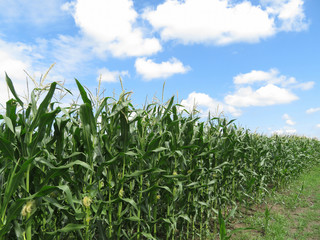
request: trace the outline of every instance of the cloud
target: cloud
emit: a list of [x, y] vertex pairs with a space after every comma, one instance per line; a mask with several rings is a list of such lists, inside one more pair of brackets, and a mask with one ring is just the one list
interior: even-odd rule
[[296, 124], [291, 118], [288, 114], [284, 114], [282, 117], [286, 122], [286, 124], [292, 126]]
[[271, 69], [269, 72], [253, 70], [251, 72], [244, 74], [240, 74], [234, 77], [234, 83], [237, 84], [252, 84], [258, 82], [264, 82], [269, 81], [273, 79], [277, 78], [278, 72], [276, 69]]
[[265, 6], [270, 16], [274, 16], [279, 22], [278, 31], [300, 31], [308, 29], [309, 24], [306, 19], [304, 12], [303, 6], [304, 2], [303, 0], [261, 0], [262, 6]]
[[[31, 52], [33, 47], [20, 43], [8, 43], [0, 39], [0, 79], [1, 77], [0, 86], [0, 102], [3, 106], [8, 99], [8, 90], [5, 79], [5, 71], [13, 82], [15, 88], [18, 94], [26, 95], [26, 80], [27, 76], [24, 70], [28, 71], [31, 70], [32, 61]], [[12, 93], [10, 96], [12, 97]]]
[[267, 71], [253, 70], [248, 73], [236, 75], [233, 80], [236, 85], [246, 84], [250, 85], [258, 83], [266, 84], [276, 84], [282, 86], [280, 87], [285, 87], [293, 89], [310, 90], [308, 89], [314, 88], [313, 87], [315, 83], [311, 81], [309, 82], [302, 83], [298, 83], [296, 79], [293, 77], [288, 77], [284, 75], [280, 75], [280, 74], [279, 70], [273, 68], [266, 72]]
[[303, 10], [303, 0], [262, 0], [260, 5], [254, 5], [248, 1], [216, 0], [187, 0], [183, 1], [175, 0], [166, 0], [164, 3], [160, 4], [154, 9], [146, 9], [143, 15], [144, 19], [148, 20], [155, 30], [159, 31], [162, 40], [177, 40], [185, 44], [202, 43], [207, 43], [221, 45], [239, 42], [246, 42], [253, 43], [272, 36], [281, 31], [299, 31], [304, 30], [308, 27]]
[[[189, 94], [188, 98], [182, 101], [182, 104], [187, 106], [191, 111], [194, 105], [200, 107], [201, 114], [206, 115], [209, 111], [214, 113], [217, 112], [217, 106], [220, 112], [223, 111], [231, 114], [236, 117], [242, 114], [241, 108], [253, 106], [269, 106], [281, 104], [287, 104], [299, 99], [291, 90], [298, 88], [304, 90], [308, 89], [315, 83], [300, 83], [293, 77], [288, 77], [280, 74], [277, 69], [271, 69], [265, 73], [265, 71], [253, 70], [251, 72], [237, 75], [233, 79], [236, 89], [234, 93], [229, 94], [224, 97], [224, 101], [219, 101], [212, 98], [208, 94], [194, 92]], [[288, 126], [292, 126], [296, 124], [287, 113], [282, 116]], [[292, 128], [285, 130], [281, 130], [285, 133], [293, 132]]]
[[119, 82], [119, 77], [122, 76], [128, 76], [128, 71], [120, 71], [122, 72], [116, 71], [111, 71], [106, 68], [103, 68], [98, 70], [98, 74], [99, 76], [97, 80], [99, 80], [101, 76], [101, 81], [104, 82], [114, 83], [115, 82]]
[[272, 131], [271, 134], [282, 135], [293, 135], [297, 133], [297, 130], [291, 127], [283, 127], [283, 128], [276, 130]]
[[253, 6], [250, 2], [246, 1], [236, 4], [232, 4], [231, 1], [223, 0], [188, 0], [184, 1], [172, 0], [168, 0], [157, 6], [156, 10], [146, 10], [142, 17], [148, 20], [155, 29], [159, 31], [162, 39], [167, 40], [177, 39], [185, 44], [198, 43], [213, 43], [218, 45], [236, 42], [256, 42], [263, 38], [269, 37], [275, 34], [274, 23], [273, 19], [268, 16], [267, 12], [263, 11], [259, 6]]
[[320, 111], [320, 108], [311, 108], [305, 111], [307, 112], [305, 113], [309, 114], [314, 113]]
[[76, 24], [81, 30], [84, 35], [94, 42], [94, 48], [97, 53], [109, 51], [116, 57], [137, 56], [144, 56], [153, 54], [161, 50], [161, 46], [159, 40], [153, 37], [149, 38], [145, 37], [142, 28], [136, 26], [137, 24], [138, 13], [133, 9], [133, 0], [78, 0], [76, 1], [66, 3], [62, 8], [72, 13]]
[[316, 82], [310, 81], [309, 82], [297, 84], [291, 87], [294, 88], [295, 88], [303, 90], [308, 90], [313, 88], [315, 83]]
[[178, 60], [174, 58], [172, 58], [168, 61], [159, 63], [155, 63], [153, 60], [144, 58], [138, 58], [135, 63], [135, 67], [138, 74], [142, 75], [142, 77], [146, 80], [151, 80], [157, 78], [167, 78], [175, 74], [182, 74], [187, 72], [191, 69], [190, 68], [189, 66], [184, 66], [183, 63]]
[[219, 115], [222, 113], [226, 113], [231, 114], [236, 117], [241, 115], [241, 111], [232, 106], [227, 105], [210, 97], [210, 96], [204, 93], [201, 93], [193, 92], [188, 95], [188, 98], [181, 101], [181, 105], [183, 105], [186, 109], [190, 111], [190, 112], [195, 108], [199, 111], [202, 117], [207, 117], [209, 112], [214, 115]]
[[261, 106], [266, 106], [289, 103], [298, 99], [298, 95], [297, 97], [292, 91], [293, 89], [308, 90], [314, 86], [315, 82], [310, 82], [300, 83], [293, 77], [289, 77], [281, 74], [277, 69], [273, 68], [268, 71], [254, 70], [248, 73], [243, 74], [239, 74], [232, 79], [234, 83], [236, 88], [236, 92], [226, 95], [224, 100], [227, 104], [238, 107]]
[[299, 98], [288, 90], [277, 86], [272, 84], [269, 84], [254, 91], [251, 87], [243, 87], [238, 89], [234, 94], [230, 94], [225, 97], [225, 102], [232, 106], [238, 107], [261, 106], [268, 106], [272, 105], [289, 103]]
[[[39, 40], [34, 45], [30, 45], [18, 42], [7, 42], [0, 39], [0, 104], [4, 105], [7, 100], [13, 97], [11, 93], [8, 94], [8, 90], [5, 78], [5, 72], [8, 74], [14, 85], [16, 92], [22, 99], [28, 97], [27, 81], [29, 87], [29, 91], [33, 89], [34, 87], [33, 81], [28, 77], [30, 76], [38, 83], [50, 66], [54, 62], [48, 63], [47, 58], [51, 58], [53, 56], [46, 53], [55, 54], [58, 49], [54, 47], [55, 51], [52, 51], [53, 41]], [[57, 81], [63, 82], [64, 78], [59, 74], [66, 73], [66, 69], [72, 66], [67, 66], [67, 61], [63, 62], [59, 62], [46, 78], [48, 82]], [[46, 58], [42, 57], [46, 54]]]
[[320, 124], [317, 124], [316, 127], [319, 128], [320, 128]]

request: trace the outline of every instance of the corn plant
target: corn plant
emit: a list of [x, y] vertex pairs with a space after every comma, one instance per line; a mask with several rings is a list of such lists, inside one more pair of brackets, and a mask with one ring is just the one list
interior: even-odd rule
[[14, 98], [8, 101], [4, 112], [0, 118], [0, 239], [189, 239], [207, 239], [220, 231], [220, 239], [227, 238], [225, 222], [221, 216], [231, 216], [238, 205], [246, 205], [261, 200], [272, 189], [282, 187], [319, 162], [319, 151], [320, 143], [317, 139], [295, 136], [265, 136], [237, 126], [234, 121], [219, 117], [209, 117], [207, 121], [202, 121], [195, 111], [189, 112], [176, 102], [174, 96], [165, 103], [153, 102], [139, 109], [134, 107], [130, 99], [131, 93], [123, 91], [118, 98], [95, 96], [76, 80], [82, 103], [75, 103], [63, 108], [59, 101], [53, 101], [55, 92], [64, 89], [54, 82], [42, 88], [38, 87], [31, 91], [30, 98], [25, 104], [17, 94], [10, 78], [6, 75], [6, 82]]

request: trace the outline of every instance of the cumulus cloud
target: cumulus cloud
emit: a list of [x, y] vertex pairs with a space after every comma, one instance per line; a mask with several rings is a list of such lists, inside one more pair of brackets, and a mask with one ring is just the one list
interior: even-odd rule
[[297, 133], [297, 130], [295, 128], [289, 127], [283, 127], [283, 128], [275, 130], [271, 132], [272, 134], [281, 135], [293, 135]]
[[128, 76], [128, 71], [111, 71], [106, 68], [102, 68], [98, 70], [98, 76], [99, 74], [98, 81], [100, 78], [102, 82], [108, 82], [110, 83], [119, 82], [119, 77]]
[[200, 43], [210, 43], [218, 45], [228, 44], [236, 42], [257, 42], [265, 38], [270, 37], [281, 31], [300, 31], [306, 29], [308, 25], [306, 21], [303, 9], [303, 0], [262, 0], [260, 5], [254, 5], [248, 1], [216, 0], [187, 0], [183, 1], [175, 0], [166, 0], [164, 3], [160, 4], [154, 9], [146, 9], [143, 15], [144, 19], [148, 20], [155, 30], [159, 31], [163, 40], [177, 40], [185, 44]]
[[278, 72], [276, 69], [271, 69], [269, 72], [253, 70], [251, 72], [244, 74], [240, 74], [234, 77], [234, 79], [233, 79], [235, 84], [252, 84], [258, 82], [262, 82], [269, 81], [273, 79], [277, 78]]
[[30, 55], [32, 50], [31, 46], [26, 45], [21, 43], [8, 43], [0, 40], [0, 79], [1, 77], [0, 86], [0, 102], [3, 106], [8, 99], [8, 89], [5, 80], [5, 71], [13, 82], [15, 87], [18, 94], [22, 94], [26, 95], [26, 78], [27, 76], [24, 70], [29, 71], [31, 67], [32, 63], [32, 58]]
[[228, 0], [188, 0], [184, 1], [172, 0], [168, 0], [161, 4], [154, 10], [146, 10], [143, 17], [148, 20], [155, 29], [159, 31], [163, 40], [177, 39], [185, 44], [194, 43], [200, 43], [207, 42], [217, 44], [226, 44], [234, 42], [256, 42], [263, 38], [269, 37], [275, 34], [274, 23], [273, 19], [269, 17], [267, 12], [263, 11], [259, 6], [253, 6], [250, 2], [246, 1], [237, 4], [233, 4]]
[[269, 84], [276, 84], [282, 86], [280, 87], [285, 87], [293, 89], [310, 90], [308, 89], [314, 88], [313, 87], [315, 83], [311, 81], [310, 82], [300, 83], [293, 77], [289, 77], [284, 75], [281, 75], [278, 69], [273, 68], [268, 71], [252, 70], [251, 72], [235, 76], [233, 80], [236, 85], [246, 84], [251, 85], [256, 83]]
[[268, 106], [272, 105], [289, 103], [299, 98], [288, 90], [277, 86], [272, 84], [269, 84], [254, 91], [251, 87], [243, 87], [238, 89], [234, 94], [230, 94], [225, 97], [225, 102], [230, 105], [238, 107], [261, 106]]
[[311, 108], [305, 111], [307, 112], [305, 113], [309, 114], [314, 113], [320, 111], [320, 108]]
[[175, 74], [182, 74], [187, 72], [191, 69], [190, 68], [189, 66], [184, 66], [183, 63], [178, 60], [179, 59], [172, 58], [168, 61], [159, 63], [155, 63], [153, 60], [145, 58], [138, 58], [135, 63], [135, 67], [138, 74], [142, 75], [142, 76], [145, 80], [149, 80], [157, 78], [167, 78]]
[[94, 41], [96, 53], [108, 51], [117, 57], [134, 56], [144, 56], [153, 54], [161, 50], [161, 46], [159, 40], [153, 37], [149, 38], [144, 36], [143, 29], [136, 26], [137, 22], [138, 14], [133, 7], [133, 0], [79, 0], [66, 3], [62, 8], [72, 13], [75, 20], [76, 24], [80, 28], [84, 35]]
[[291, 118], [288, 114], [284, 114], [282, 117], [286, 122], [286, 124], [292, 126], [296, 124]]
[[279, 22], [278, 31], [301, 31], [307, 29], [309, 24], [305, 16], [303, 7], [304, 1], [302, 0], [261, 0], [261, 4], [265, 7], [270, 16], [274, 16]]
[[203, 117], [207, 117], [209, 112], [214, 115], [218, 115], [222, 113], [226, 113], [231, 114], [236, 117], [241, 115], [241, 111], [238, 109], [232, 106], [230, 106], [224, 103], [214, 99], [208, 95], [204, 93], [201, 93], [193, 92], [189, 94], [187, 99], [182, 99], [181, 103], [185, 108], [191, 112], [195, 109], [197, 109]]
[[297, 97], [292, 91], [293, 89], [308, 90], [314, 86], [314, 82], [310, 82], [300, 83], [293, 77], [289, 77], [281, 74], [277, 69], [273, 68], [268, 71], [252, 70], [251, 72], [237, 75], [233, 79], [236, 89], [235, 93], [229, 94], [225, 97], [225, 102], [230, 105], [238, 107], [261, 106], [267, 106], [279, 104], [284, 104], [289, 103], [298, 99], [298, 95]]

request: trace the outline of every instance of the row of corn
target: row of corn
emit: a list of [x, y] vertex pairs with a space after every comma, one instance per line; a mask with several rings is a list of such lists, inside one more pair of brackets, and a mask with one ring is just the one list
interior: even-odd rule
[[284, 185], [294, 179], [301, 173], [319, 162], [320, 142], [316, 139], [294, 136], [266, 136], [250, 132], [223, 118], [210, 118], [206, 121], [201, 121], [194, 112], [188, 112], [172, 98], [165, 104], [151, 103], [140, 109], [135, 108], [130, 101], [130, 93], [123, 92], [117, 100], [110, 97], [96, 99], [76, 80], [83, 103], [62, 107], [54, 99], [54, 93], [62, 88], [55, 82], [43, 89], [36, 88], [32, 90], [30, 100], [24, 104], [15, 91], [11, 79], [6, 76], [8, 86], [14, 98], [6, 103], [5, 111], [0, 118], [0, 239], [86, 239], [214, 239], [217, 230], [218, 213], [228, 214], [239, 205], [245, 205], [262, 199], [270, 190]]

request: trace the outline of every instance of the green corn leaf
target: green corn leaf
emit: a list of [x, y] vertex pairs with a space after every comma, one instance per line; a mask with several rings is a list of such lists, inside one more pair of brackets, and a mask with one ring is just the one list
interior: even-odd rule
[[134, 152], [130, 151], [127, 151], [125, 154], [125, 155], [130, 156], [137, 156], [138, 154]]
[[152, 171], [152, 169], [148, 169], [144, 170], [137, 170], [134, 172], [130, 174], [127, 174], [123, 177], [129, 178], [136, 177], [140, 176], [144, 174]]
[[182, 214], [178, 216], [178, 218], [182, 218], [188, 222], [191, 223], [191, 220], [187, 214]]
[[172, 106], [174, 101], [174, 96], [170, 98], [172, 99], [169, 100], [169, 103], [167, 107], [166, 108], [165, 112], [163, 113], [163, 117], [166, 117]]
[[16, 133], [15, 132], [12, 122], [10, 118], [6, 116], [3, 116], [5, 122], [8, 127], [12, 133]]
[[227, 237], [227, 232], [225, 224], [225, 222], [222, 216], [221, 209], [219, 209], [218, 219], [219, 225], [220, 231], [219, 229], [220, 234], [219, 237], [220, 235], [220, 240], [225, 240]]
[[23, 103], [18, 96], [13, 85], [12, 80], [8, 77], [7, 73], [5, 73], [6, 77], [6, 81], [9, 88], [11, 92], [22, 108], [23, 108]]
[[141, 231], [141, 235], [142, 235], [146, 238], [148, 239], [157, 240], [157, 238], [153, 237], [150, 233], [142, 232]]
[[111, 98], [108, 97], [104, 98], [100, 105], [95, 114], [95, 122], [97, 122], [98, 118], [105, 107], [108, 106], [108, 99], [109, 99]]
[[92, 104], [89, 98], [88, 97], [86, 92], [84, 88], [76, 78], [75, 80], [77, 85], [82, 99], [84, 103], [84, 104], [88, 104], [91, 108], [92, 106]]
[[158, 188], [161, 188], [167, 191], [172, 194], [173, 194], [169, 187], [165, 186], [158, 186]]
[[30, 131], [33, 131], [39, 123], [40, 119], [40, 118], [47, 110], [52, 98], [56, 88], [57, 83], [55, 82], [53, 82], [50, 86], [50, 88], [46, 96], [42, 102], [41, 103], [38, 109], [37, 109], [35, 117], [30, 127]]
[[8, 218], [6, 220], [6, 225], [1, 228], [0, 226], [0, 237], [6, 234], [6, 233], [10, 227], [12, 221], [18, 218], [21, 213], [22, 208], [25, 203], [29, 200], [45, 196], [58, 188], [51, 186], [45, 186], [38, 192], [26, 198], [20, 199], [19, 199], [16, 201], [8, 208], [7, 213]]
[[125, 202], [129, 203], [131, 205], [138, 211], [138, 208], [136, 203], [133, 199], [125, 198], [121, 198], [121, 200], [123, 200]]
[[20, 167], [20, 168], [18, 172], [16, 172], [19, 165], [19, 160], [16, 164], [14, 168], [11, 172], [10, 175], [4, 194], [3, 200], [1, 204], [0, 212], [1, 216], [1, 221], [4, 222], [7, 207], [10, 200], [12, 196], [21, 183], [22, 179], [30, 164], [32, 164], [32, 163], [34, 159], [33, 158], [24, 162]]
[[78, 160], [76, 160], [68, 164], [59, 166], [57, 167], [48, 162], [46, 159], [42, 158], [37, 158], [36, 161], [43, 164], [47, 166], [51, 169], [68, 169], [74, 166], [75, 165], [79, 165], [91, 171], [93, 171], [93, 170], [90, 166], [90, 165], [82, 161]]
[[66, 185], [61, 185], [56, 187], [63, 191], [66, 195], [67, 199], [69, 203], [75, 211], [75, 209], [74, 202], [72, 196], [72, 194], [69, 187]]
[[167, 148], [163, 147], [159, 147], [151, 151], [156, 153], [161, 152], [167, 150]]
[[46, 132], [51, 130], [51, 126], [53, 121], [56, 116], [60, 111], [60, 109], [59, 107], [53, 111], [49, 113], [43, 113], [40, 118], [37, 134], [35, 138], [33, 138], [30, 144], [29, 149], [30, 147], [30, 152], [29, 152], [32, 157], [35, 152], [36, 152], [36, 149], [39, 143], [42, 141], [46, 134]]
[[4, 138], [0, 136], [0, 152], [2, 152], [3, 156], [6, 157], [7, 157], [12, 160], [15, 158], [14, 155], [14, 148], [12, 146], [11, 142]]
[[95, 120], [93, 114], [91, 105], [87, 103], [80, 105], [80, 116], [81, 122], [82, 122], [84, 126], [89, 126], [89, 129], [90, 131], [85, 130], [85, 134], [88, 136], [92, 135], [90, 134], [96, 135], [96, 125]]
[[17, 117], [16, 108], [17, 110], [17, 101], [13, 99], [12, 99], [6, 102], [6, 115], [9, 119], [10, 118], [14, 125], [15, 125], [15, 124]]
[[7, 212], [7, 216], [8, 216], [4, 225], [0, 226], [0, 237], [2, 237], [8, 233], [11, 227], [11, 222], [19, 217], [21, 213], [22, 208], [26, 201], [21, 199], [20, 199], [16, 201], [8, 208]]
[[29, 200], [45, 196], [58, 189], [56, 188], [58, 187], [52, 186], [43, 186], [38, 192], [28, 197], [24, 198], [25, 200]]
[[76, 224], [70, 223], [68, 224], [64, 227], [60, 229], [53, 232], [46, 232], [46, 234], [53, 235], [57, 234], [58, 232], [65, 233], [78, 230], [84, 229], [87, 226], [82, 224]]
[[128, 218], [125, 218], [130, 221], [139, 222], [142, 220], [136, 216], [132, 216]]

